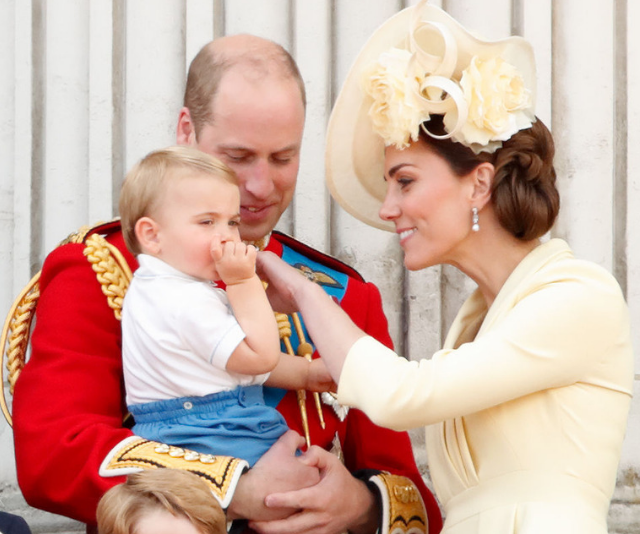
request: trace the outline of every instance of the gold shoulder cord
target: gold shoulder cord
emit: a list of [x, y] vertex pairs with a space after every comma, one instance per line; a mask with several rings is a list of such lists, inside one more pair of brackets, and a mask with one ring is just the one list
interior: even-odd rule
[[[290, 319], [286, 314], [275, 312], [275, 315], [278, 326], [280, 337], [284, 344], [288, 354], [295, 356], [296, 354], [292, 346], [290, 337], [292, 332]], [[312, 361], [313, 348], [306, 340], [298, 314], [294, 312], [291, 316], [298, 336], [299, 344], [297, 352], [298, 356], [305, 357], [308, 361]], [[306, 390], [297, 390], [297, 396], [298, 404], [300, 411], [305, 438], [308, 448], [311, 447], [308, 419], [306, 407]], [[325, 425], [319, 393], [313, 392], [317, 411], [322, 429], [326, 428]]]
[[[6, 353], [7, 357], [6, 367], [8, 372], [9, 393], [13, 396], [15, 384], [24, 366], [33, 314], [40, 294], [38, 282], [40, 277], [39, 271], [30, 281], [16, 299], [8, 313], [2, 332], [0, 340], [0, 346], [4, 352], [4, 348], [7, 347]], [[12, 418], [6, 402], [3, 387], [3, 393], [0, 397], [2, 411], [8, 423], [12, 427]], [[0, 364], [0, 385], [4, 383], [4, 367]]]
[[[8, 372], [7, 380], [9, 384], [9, 394], [13, 395], [16, 382], [25, 364], [33, 318], [40, 294], [39, 287], [39, 279], [42, 272], [37, 272], [15, 300], [7, 315], [0, 339], [1, 356], [4, 356], [6, 347], [6, 368]], [[58, 247], [69, 243], [81, 243], [91, 227], [84, 226], [60, 242]], [[0, 401], [2, 411], [8, 423], [12, 427], [12, 417], [8, 408], [3, 389]], [[0, 364], [0, 384], [4, 383], [4, 367]]]

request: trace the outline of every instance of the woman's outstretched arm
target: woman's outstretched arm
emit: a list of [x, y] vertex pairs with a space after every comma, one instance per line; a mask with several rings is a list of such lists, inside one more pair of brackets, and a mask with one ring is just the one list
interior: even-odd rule
[[[349, 317], [324, 291], [320, 286], [310, 281], [292, 267], [270, 252], [258, 253], [257, 265], [260, 272], [267, 280], [269, 284], [267, 292], [273, 308], [277, 311], [284, 312], [299, 311], [305, 319], [305, 324], [334, 381], [338, 383], [344, 362], [350, 349], [355, 342], [366, 334], [355, 325]], [[332, 335], [325, 335], [330, 331]]]

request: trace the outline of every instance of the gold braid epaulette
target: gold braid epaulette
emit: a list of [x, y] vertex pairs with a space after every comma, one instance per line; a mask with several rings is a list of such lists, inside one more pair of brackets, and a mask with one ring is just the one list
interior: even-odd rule
[[121, 320], [122, 305], [125, 294], [132, 277], [132, 272], [126, 260], [120, 251], [99, 234], [91, 234], [85, 241], [84, 253], [91, 265], [101, 286], [102, 291], [107, 298], [109, 307], [113, 310], [116, 319]]

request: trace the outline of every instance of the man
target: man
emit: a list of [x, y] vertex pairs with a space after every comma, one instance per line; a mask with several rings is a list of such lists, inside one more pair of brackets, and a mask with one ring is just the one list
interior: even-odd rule
[[[318, 445], [297, 459], [294, 451], [303, 443], [295, 433], [289, 432], [245, 475], [243, 461], [221, 457], [205, 457], [136, 439], [122, 423], [123, 405], [118, 291], [124, 291], [120, 273], [138, 266], [124, 245], [118, 221], [98, 228], [55, 250], [45, 261], [40, 282], [41, 294], [32, 341], [32, 355], [16, 386], [13, 409], [18, 481], [29, 504], [93, 524], [98, 500], [107, 489], [123, 481], [122, 475], [147, 467], [176, 467], [191, 470], [207, 480], [232, 519], [247, 518], [263, 533], [338, 532], [385, 532], [402, 524], [407, 531], [426, 522], [422, 499], [426, 504], [430, 534], [440, 531], [441, 519], [437, 505], [421, 479], [414, 462], [408, 436], [376, 427], [360, 411], [322, 406], [326, 427], [322, 429], [312, 398], [306, 405], [312, 443]], [[191, 64], [177, 130], [177, 143], [192, 145], [221, 159], [238, 173], [241, 195], [241, 237], [273, 252], [317, 279], [363, 329], [386, 344], [391, 344], [377, 289], [345, 265], [273, 230], [293, 196], [297, 177], [305, 113], [304, 85], [293, 59], [279, 45], [250, 35], [221, 38], [204, 47]], [[264, 395], [284, 416], [291, 428], [302, 434], [301, 412], [295, 392], [272, 390]], [[291, 495], [297, 500], [290, 509], [265, 508], [265, 497], [271, 493], [306, 487]], [[327, 451], [335, 442], [341, 447], [345, 465]], [[101, 247], [100, 235], [106, 236], [106, 244]]]

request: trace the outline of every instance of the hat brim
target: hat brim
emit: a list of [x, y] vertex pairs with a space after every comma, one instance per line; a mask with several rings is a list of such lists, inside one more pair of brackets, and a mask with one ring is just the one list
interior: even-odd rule
[[[385, 52], [392, 48], [409, 49], [409, 33], [414, 7], [410, 7], [391, 17], [375, 31], [358, 54], [349, 72], [335, 103], [328, 124], [325, 159], [326, 169], [326, 182], [332, 196], [344, 210], [368, 225], [387, 231], [395, 231], [394, 224], [379, 218], [379, 211], [386, 193], [386, 185], [384, 179], [384, 143], [381, 137], [374, 132], [369, 114], [372, 98], [363, 91], [361, 79], [365, 70]], [[421, 20], [444, 24], [453, 34], [458, 46], [457, 75], [463, 70], [474, 56], [484, 59], [499, 56], [517, 68], [535, 103], [536, 80], [535, 61], [532, 47], [525, 39], [515, 36], [493, 41], [481, 40], [472, 35], [459, 23], [445, 12], [434, 6], [424, 5], [420, 15]]]

